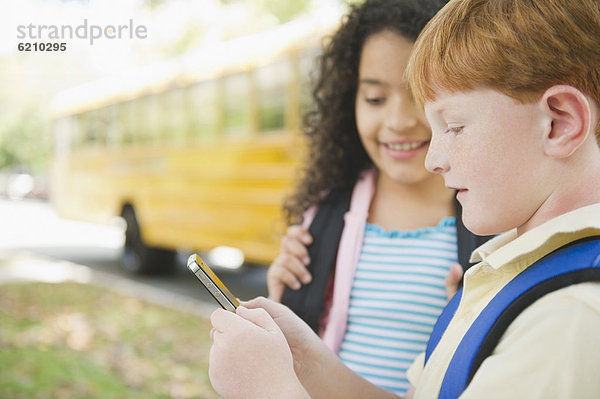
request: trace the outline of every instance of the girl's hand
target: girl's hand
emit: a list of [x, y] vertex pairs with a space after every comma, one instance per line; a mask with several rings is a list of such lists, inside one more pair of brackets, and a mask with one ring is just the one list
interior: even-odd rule
[[461, 265], [455, 262], [452, 266], [445, 280], [448, 301], [450, 301], [455, 294], [458, 290], [458, 286], [461, 279], [463, 275], [463, 270]]
[[312, 243], [312, 236], [305, 229], [298, 225], [294, 225], [289, 227], [286, 234], [281, 241], [280, 253], [269, 268], [267, 275], [267, 283], [269, 294], [269, 298], [274, 301], [279, 302], [286, 286], [296, 290], [301, 287], [301, 283], [308, 284], [312, 278], [311, 274], [307, 271], [306, 267], [310, 262], [308, 251], [306, 247]]

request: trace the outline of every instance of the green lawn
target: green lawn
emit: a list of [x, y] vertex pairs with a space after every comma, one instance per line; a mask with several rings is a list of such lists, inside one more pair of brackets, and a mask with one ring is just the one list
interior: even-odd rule
[[0, 396], [6, 398], [218, 398], [209, 384], [207, 372], [210, 323], [200, 317], [149, 304], [137, 299], [120, 295], [98, 287], [75, 283], [29, 283], [0, 285]]

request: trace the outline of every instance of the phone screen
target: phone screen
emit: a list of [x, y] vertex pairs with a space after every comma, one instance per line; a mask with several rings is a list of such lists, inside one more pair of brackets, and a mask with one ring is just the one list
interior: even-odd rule
[[197, 254], [194, 254], [189, 257], [187, 266], [196, 276], [209, 292], [225, 310], [234, 311], [240, 305], [238, 300], [236, 298], [208, 266]]

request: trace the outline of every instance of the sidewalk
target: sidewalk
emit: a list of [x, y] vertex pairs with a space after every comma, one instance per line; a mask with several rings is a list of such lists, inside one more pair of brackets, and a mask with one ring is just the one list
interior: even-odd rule
[[0, 251], [0, 286], [4, 284], [36, 282], [59, 283], [68, 281], [94, 285], [124, 295], [134, 297], [153, 304], [196, 315], [205, 318], [209, 318], [215, 307], [199, 300], [121, 277], [67, 261], [59, 261], [29, 254]]

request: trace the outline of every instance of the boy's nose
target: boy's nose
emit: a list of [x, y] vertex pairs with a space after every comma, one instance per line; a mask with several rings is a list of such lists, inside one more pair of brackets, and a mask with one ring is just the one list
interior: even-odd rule
[[427, 170], [433, 173], [437, 173], [442, 174], [446, 172], [450, 169], [444, 152], [438, 140], [433, 136], [432, 136], [426, 156], [425, 161], [425, 166]]

